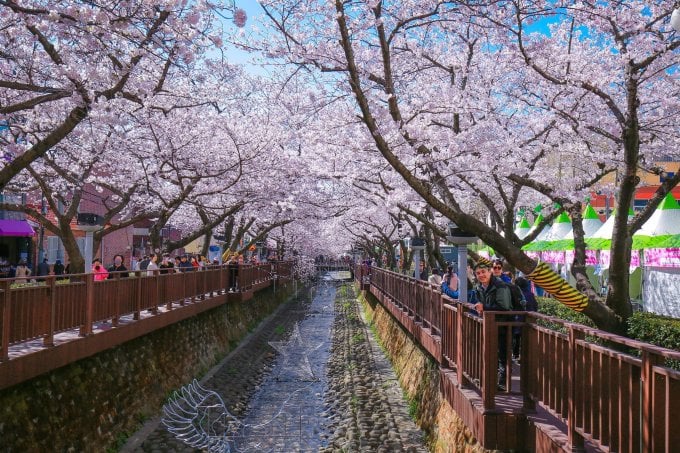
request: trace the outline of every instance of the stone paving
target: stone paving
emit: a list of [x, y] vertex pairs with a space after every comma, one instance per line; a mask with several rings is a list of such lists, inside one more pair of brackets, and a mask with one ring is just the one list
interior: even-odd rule
[[[286, 304], [264, 322], [234, 351], [204, 378], [200, 385], [218, 393], [224, 402], [229, 413], [238, 418], [240, 429], [212, 451], [249, 452], [425, 452], [423, 435], [408, 415], [408, 408], [393, 370], [361, 317], [361, 311], [351, 285], [337, 286], [331, 282], [319, 283], [309, 298], [301, 297]], [[174, 438], [157, 418], [150, 421], [128, 441], [122, 452], [178, 452], [197, 451]]]

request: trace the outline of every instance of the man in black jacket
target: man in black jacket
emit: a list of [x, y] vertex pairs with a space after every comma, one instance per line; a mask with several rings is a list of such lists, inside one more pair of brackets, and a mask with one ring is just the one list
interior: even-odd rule
[[[475, 308], [480, 315], [486, 310], [493, 311], [508, 311], [512, 309], [512, 298], [510, 290], [506, 283], [493, 276], [488, 264], [480, 262], [475, 265], [474, 270], [478, 283], [475, 288], [475, 291], [477, 296]], [[498, 332], [498, 368], [499, 372], [498, 381], [498, 389], [505, 391], [507, 353], [506, 342], [506, 327], [499, 327]]]

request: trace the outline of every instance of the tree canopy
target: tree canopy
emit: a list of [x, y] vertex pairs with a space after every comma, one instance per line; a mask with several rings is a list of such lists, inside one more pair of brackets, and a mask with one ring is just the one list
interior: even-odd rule
[[[587, 278], [585, 244], [581, 215], [586, 197], [595, 190], [615, 197], [618, 206], [631, 206], [643, 173], [662, 175], [658, 161], [680, 161], [679, 90], [680, 33], [671, 28], [672, 2], [659, 0], [615, 2], [518, 0], [480, 2], [263, 0], [261, 18], [247, 18], [236, 2], [154, 0], [141, 2], [1, 1], [0, 116], [4, 158], [0, 176], [2, 190], [41, 190], [55, 211], [79, 202], [84, 191], [107, 207], [109, 231], [143, 218], [153, 221], [152, 239], [168, 224], [180, 226], [187, 241], [224, 228], [234, 241], [247, 229], [252, 237], [271, 236], [302, 254], [339, 253], [356, 244], [392, 260], [406, 230], [426, 237], [432, 264], [443, 264], [437, 250], [450, 220], [478, 236], [520, 271], [531, 276], [539, 263], [521, 249], [563, 211], [571, 215], [576, 256], [571, 268], [584, 302], [577, 306], [606, 330], [620, 332], [631, 313], [627, 287], [633, 235], [680, 180], [680, 171], [664, 179], [644, 209], [629, 220], [627, 209], [617, 209], [612, 238], [609, 291], [602, 297]], [[518, 213], [540, 204], [546, 206], [540, 226], [524, 238], [514, 234]], [[250, 50], [263, 69], [257, 75], [228, 61], [230, 48]], [[57, 224], [45, 226], [62, 235], [78, 206]]]

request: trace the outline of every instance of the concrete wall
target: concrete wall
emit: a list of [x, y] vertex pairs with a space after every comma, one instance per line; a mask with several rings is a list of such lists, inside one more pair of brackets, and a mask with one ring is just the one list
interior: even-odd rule
[[421, 349], [417, 343], [382, 306], [370, 293], [363, 291], [360, 299], [381, 345], [390, 359], [403, 389], [416, 416], [416, 422], [427, 434], [430, 451], [446, 453], [457, 452], [481, 452], [485, 451], [446, 400], [440, 391], [440, 375], [437, 363], [428, 353]]
[[240, 342], [248, 332], [291, 296], [292, 288], [289, 284], [289, 288], [278, 288], [276, 293], [269, 289], [258, 292], [254, 298], [245, 302], [229, 303], [153, 333], [7, 389], [0, 391], [0, 452], [52, 451], [105, 451], [116, 447], [148, 417], [157, 413], [172, 391], [206, 372], [216, 364]]

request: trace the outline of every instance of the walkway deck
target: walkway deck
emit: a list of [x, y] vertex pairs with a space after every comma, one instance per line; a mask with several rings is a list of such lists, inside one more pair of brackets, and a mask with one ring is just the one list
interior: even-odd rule
[[[680, 442], [680, 373], [669, 366], [667, 360], [680, 360], [680, 353], [535, 313], [487, 312], [480, 318], [472, 306], [448, 298], [425, 282], [381, 269], [356, 268], [357, 284], [371, 293], [439, 364], [445, 397], [486, 449], [526, 449], [540, 451], [618, 451], [627, 452], [672, 451]], [[509, 373], [506, 382], [507, 391], [497, 391], [498, 331], [505, 331]], [[511, 363], [511, 334], [513, 327], [522, 331], [522, 363]], [[618, 345], [618, 349], [605, 348], [604, 343]], [[524, 321], [518, 321], [512, 316], [524, 314]]]

